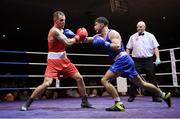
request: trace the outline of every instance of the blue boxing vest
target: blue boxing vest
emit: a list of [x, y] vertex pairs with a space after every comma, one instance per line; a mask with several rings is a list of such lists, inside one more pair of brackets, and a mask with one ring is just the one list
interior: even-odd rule
[[[115, 51], [109, 48], [110, 49], [106, 49], [106, 51], [110, 57], [110, 58], [114, 59], [120, 52], [124, 52], [125, 51], [124, 46], [122, 40], [121, 42], [121, 46], [119, 51]], [[109, 42], [110, 44], [111, 42], [109, 36], [109, 34], [112, 29], [110, 29], [107, 34], [105, 41]]]

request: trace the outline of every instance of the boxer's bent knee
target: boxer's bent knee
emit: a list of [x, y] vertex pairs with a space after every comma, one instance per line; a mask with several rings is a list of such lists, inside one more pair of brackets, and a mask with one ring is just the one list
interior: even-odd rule
[[48, 82], [44, 82], [43, 85], [46, 87], [48, 87], [52, 84]]
[[108, 84], [108, 80], [104, 78], [102, 78], [101, 81], [101, 82], [104, 86], [107, 82]]
[[83, 79], [84, 78], [80, 75], [78, 76], [77, 76], [75, 80], [78, 81], [82, 81]]
[[45, 78], [45, 79], [42, 85], [46, 86], [44, 87], [49, 87], [52, 83], [53, 79], [51, 78]]
[[83, 79], [82, 75], [78, 72], [76, 73], [71, 77], [77, 81], [82, 81]]

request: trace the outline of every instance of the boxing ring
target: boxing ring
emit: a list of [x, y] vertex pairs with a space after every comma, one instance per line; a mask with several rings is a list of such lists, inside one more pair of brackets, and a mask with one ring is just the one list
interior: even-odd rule
[[[106, 112], [104, 108], [113, 105], [113, 101], [110, 96], [89, 97], [89, 101], [94, 105], [95, 109], [81, 109], [80, 104], [81, 98], [64, 98], [41, 100], [36, 100], [31, 106], [29, 111], [25, 112], [19, 111], [20, 106], [25, 102], [20, 100], [9, 102], [0, 101], [0, 118], [148, 118], [180, 118], [180, 99], [177, 97], [172, 97], [173, 103], [172, 108], [167, 108], [167, 106], [164, 102], [160, 103], [156, 103], [151, 101], [151, 97], [147, 96], [138, 96], [134, 102], [127, 102], [127, 95], [121, 97], [122, 100], [126, 108], [126, 112]], [[25, 80], [25, 82], [32, 81], [33, 85], [28, 84], [28, 85], [19, 85], [23, 87], [10, 87], [1, 85], [0, 92], [5, 92], [17, 90], [19, 91], [24, 90], [34, 90], [36, 86], [42, 83], [43, 80], [46, 63], [45, 64], [47, 53], [43, 52], [12, 51], [0, 50], [0, 57], [3, 57], [0, 62], [0, 76], [1, 82], [6, 79], [6, 83], [10, 83], [14, 78], [18, 79], [20, 84]], [[77, 67], [79, 71], [82, 75], [86, 84], [86, 89], [99, 88], [103, 88], [103, 85], [88, 85], [90, 81], [96, 80], [100, 81], [101, 78], [110, 65], [111, 63], [107, 61], [103, 62], [108, 55], [102, 54], [88, 54], [66, 53], [70, 59]], [[162, 64], [158, 67], [156, 75], [158, 80], [158, 78], [163, 80], [159, 82], [159, 87], [168, 89], [169, 91], [178, 93], [180, 87], [178, 84], [179, 79], [178, 77], [180, 73], [178, 68], [180, 59], [179, 55], [180, 47], [176, 48], [166, 49], [160, 50]], [[61, 80], [55, 80], [54, 86], [51, 86], [47, 89], [52, 90], [57, 89], [61, 90], [66, 89], [74, 89], [78, 87], [74, 86], [61, 86]], [[99, 59], [100, 62], [90, 63], [94, 59]], [[85, 62], [86, 60], [80, 60], [88, 57], [88, 64]], [[169, 80], [167, 82], [165, 77]], [[85, 81], [88, 80], [88, 82]]]

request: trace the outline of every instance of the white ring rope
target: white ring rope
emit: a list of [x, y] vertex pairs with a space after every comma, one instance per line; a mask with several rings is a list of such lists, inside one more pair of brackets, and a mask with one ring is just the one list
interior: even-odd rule
[[[35, 87], [31, 87], [29, 88], [0, 88], [0, 91], [11, 90], [33, 90], [37, 88]], [[76, 89], [79, 87], [73, 86], [71, 87], [49, 87], [46, 89]], [[173, 88], [176, 87], [180, 87], [180, 86], [166, 85], [157, 85], [160, 87], [169, 87]], [[104, 86], [86, 86], [86, 88], [104, 88]], [[130, 85], [126, 85], [129, 87], [130, 87]], [[117, 87], [116, 85], [115, 87]]]
[[[0, 64], [9, 64], [14, 65], [12, 64], [17, 65], [47, 65], [47, 63], [35, 63], [21, 62], [0, 62]], [[108, 65], [94, 64], [75, 64], [75, 66], [85, 66], [98, 67], [96, 66], [101, 67], [108, 67], [112, 65]]]
[[180, 48], [180, 47], [178, 47], [174, 48], [164, 49], [158, 50], [161, 52], [162, 51], [166, 51], [175, 50], [179, 50]]
[[[23, 78], [27, 77], [32, 78], [40, 77], [44, 77], [44, 75], [16, 75], [7, 74], [3, 75], [0, 75], [0, 77], [5, 77], [3, 78], [8, 77], [10, 77]], [[81, 75], [84, 77], [103, 77], [103, 75]], [[62, 77], [61, 75], [60, 77]]]
[[[0, 50], [0, 53], [13, 53], [18, 54], [16, 53], [21, 54], [47, 54], [47, 52], [36, 52], [22, 51], [10, 51], [4, 50]], [[81, 54], [71, 53], [67, 53], [67, 55], [71, 55], [84, 56], [107, 56], [109, 55], [101, 54]], [[161, 51], [165, 51], [176, 50], [180, 49], [180, 47], [175, 47], [177, 48], [164, 49], [158, 50]]]
[[[6, 74], [4, 75], [0, 75], [0, 77], [5, 77], [3, 78], [8, 77], [24, 78], [29, 77], [29, 78], [33, 78], [44, 77], [44, 75], [14, 75], [10, 74]], [[84, 77], [103, 77], [103, 75], [81, 75]], [[172, 75], [172, 73], [157, 73], [155, 74], [160, 76], [161, 75]], [[145, 74], [140, 74], [143, 76], [145, 76]], [[180, 72], [175, 73], [178, 74], [180, 74]], [[62, 77], [61, 75], [60, 77]]]
[[[8, 53], [21, 54], [46, 54], [46, 55], [49, 53], [45, 52], [36, 52], [22, 51], [12, 51], [0, 50], [0, 53]], [[109, 55], [101, 54], [85, 54], [71, 53], [67, 53], [67, 55], [72, 56], [92, 56], [96, 57], [97, 56], [102, 57], [102, 56], [106, 57]]]
[[[5, 64], [18, 65], [47, 65], [47, 63], [38, 63], [24, 62], [0, 62], [0, 64]], [[112, 65], [108, 65], [94, 64], [74, 64], [77, 66], [93, 66], [91, 67], [95, 66], [96, 68], [96, 66], [103, 67], [108, 67]], [[161, 61], [161, 63], [169, 63], [172, 61]], [[180, 62], [180, 60], [176, 60], [176, 62]]]

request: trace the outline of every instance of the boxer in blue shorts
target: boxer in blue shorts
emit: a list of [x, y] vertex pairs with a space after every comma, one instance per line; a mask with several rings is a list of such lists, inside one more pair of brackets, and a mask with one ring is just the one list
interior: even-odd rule
[[106, 108], [106, 111], [125, 111], [125, 108], [118, 95], [118, 93], [116, 89], [109, 81], [109, 79], [115, 78], [119, 76], [124, 77], [126, 77], [133, 81], [136, 85], [149, 91], [158, 96], [159, 96], [167, 103], [168, 107], [171, 107], [171, 93], [169, 92], [167, 93], [163, 92], [158, 88], [152, 84], [145, 82], [142, 78], [138, 73], [135, 68], [134, 62], [130, 56], [126, 53], [124, 48], [120, 34], [115, 30], [111, 29], [108, 28], [109, 21], [104, 17], [98, 17], [95, 21], [94, 28], [97, 34], [95, 36], [91, 37], [87, 37], [85, 41], [83, 42], [89, 43], [93, 42], [93, 45], [99, 47], [104, 48], [109, 55], [114, 61], [114, 62], [107, 72], [105, 74], [101, 80], [102, 84], [103, 84], [107, 91], [112, 97], [115, 103], [112, 107]]

